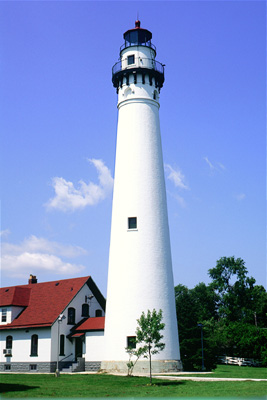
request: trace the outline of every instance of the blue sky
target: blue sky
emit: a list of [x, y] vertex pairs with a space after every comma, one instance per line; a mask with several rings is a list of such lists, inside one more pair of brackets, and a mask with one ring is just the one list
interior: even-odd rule
[[111, 82], [111, 68], [118, 58], [124, 32], [133, 27], [138, 12], [142, 27], [153, 32], [152, 42], [157, 46], [157, 60], [165, 64], [165, 83], [161, 93], [160, 115], [175, 285], [181, 283], [191, 288], [201, 281], [209, 283], [208, 269], [213, 268], [220, 257], [233, 255], [244, 259], [248, 270], [258, 284], [266, 285], [265, 224], [265, 22], [265, 1], [157, 1], [127, 2], [104, 1], [0, 2], [1, 94], [1, 224], [2, 258], [1, 285], [6, 286], [26, 283], [30, 273], [37, 275], [39, 281], [91, 275], [105, 296], [106, 294], [117, 118], [117, 96]]

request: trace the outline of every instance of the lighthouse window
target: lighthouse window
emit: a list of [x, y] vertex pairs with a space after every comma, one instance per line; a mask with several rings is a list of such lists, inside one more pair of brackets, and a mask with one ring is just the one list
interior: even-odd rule
[[128, 229], [137, 229], [137, 218], [135, 217], [129, 217], [128, 220]]
[[135, 55], [131, 55], [127, 57], [128, 65], [134, 64], [135, 62]]
[[136, 336], [128, 336], [127, 339], [127, 347], [131, 349], [135, 349], [136, 347]]

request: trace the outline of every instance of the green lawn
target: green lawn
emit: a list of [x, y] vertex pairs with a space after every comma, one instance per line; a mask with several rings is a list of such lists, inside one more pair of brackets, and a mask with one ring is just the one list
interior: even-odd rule
[[[244, 367], [241, 367], [233, 365], [218, 365], [216, 369], [211, 373], [207, 374], [203, 374], [203, 377], [209, 377], [230, 378], [237, 378], [260, 379], [267, 379], [267, 368]], [[189, 374], [188, 373], [184, 376], [201, 376], [201, 374], [193, 374], [195, 373]]]
[[109, 397], [113, 398], [122, 397], [178, 397], [182, 398], [195, 397], [200, 397], [204, 398], [211, 397], [249, 397], [253, 398], [257, 397], [266, 398], [266, 382], [204, 382], [182, 381], [175, 382], [171, 381], [153, 379], [153, 386], [149, 386], [149, 379], [141, 377], [134, 377], [103, 375], [99, 374], [81, 375], [62, 375], [58, 378], [51, 374], [8, 374], [0, 374], [2, 398], [31, 398], [40, 397], [47, 398], [51, 397], [64, 398], [80, 398]]

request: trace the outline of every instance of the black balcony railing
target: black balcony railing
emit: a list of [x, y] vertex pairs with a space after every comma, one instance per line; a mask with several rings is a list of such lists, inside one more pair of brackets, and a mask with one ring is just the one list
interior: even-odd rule
[[[126, 65], [126, 66], [123, 70], [128, 70], [137, 68], [141, 68], [154, 70], [164, 75], [164, 65], [157, 61], [153, 59], [143, 58], [139, 58], [137, 59], [136, 59], [134, 64]], [[121, 71], [122, 71], [122, 64], [123, 63], [127, 64], [127, 60], [120, 60], [119, 62], [115, 63], [113, 67], [112, 68], [112, 76], [117, 73]]]
[[135, 85], [137, 82], [137, 75], [142, 76], [142, 84], [146, 83], [147, 75], [149, 84], [152, 85], [154, 80], [155, 87], [159, 89], [159, 92], [162, 87], [164, 82], [164, 65], [159, 62], [152, 59], [147, 58], [137, 57], [134, 63], [128, 65], [128, 60], [126, 59], [121, 60], [114, 65], [112, 69], [112, 80], [113, 86], [117, 88], [117, 93], [119, 89], [124, 84], [129, 85], [130, 80], [130, 76], [133, 75]]

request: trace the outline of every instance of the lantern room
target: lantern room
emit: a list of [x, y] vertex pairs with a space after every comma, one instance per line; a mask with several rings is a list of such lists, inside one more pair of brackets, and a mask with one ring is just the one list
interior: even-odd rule
[[152, 37], [152, 33], [149, 31], [140, 27], [140, 21], [138, 20], [136, 21], [135, 22], [135, 28], [129, 30], [124, 33], [123, 37], [125, 41], [123, 45], [121, 47], [121, 51], [128, 47], [135, 46], [144, 46], [152, 48], [155, 52], [155, 56], [156, 54], [156, 48], [151, 42]]
[[129, 85], [132, 81], [135, 84], [139, 83], [144, 84], [148, 82], [150, 86], [154, 86], [160, 91], [164, 82], [164, 65], [155, 60], [156, 54], [156, 47], [151, 43], [152, 33], [146, 29], [140, 28], [140, 22], [138, 19], [135, 23], [135, 28], [126, 31], [123, 36], [124, 40], [124, 44], [120, 48], [120, 61], [115, 64], [112, 69], [112, 78], [113, 86], [116, 87], [117, 91], [125, 85]]

